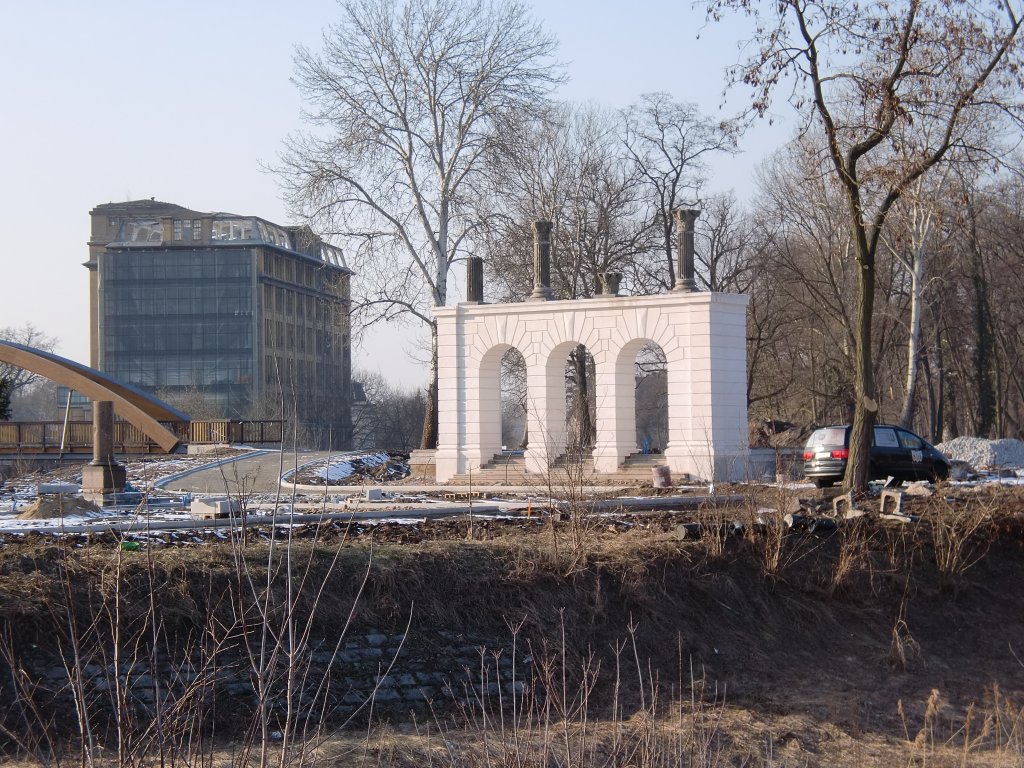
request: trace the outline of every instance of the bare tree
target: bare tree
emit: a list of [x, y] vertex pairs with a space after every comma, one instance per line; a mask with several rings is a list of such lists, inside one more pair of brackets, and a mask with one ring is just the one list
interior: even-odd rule
[[353, 428], [361, 447], [403, 451], [410, 451], [420, 443], [425, 402], [421, 391], [405, 391], [393, 385], [380, 372], [356, 371], [353, 378], [361, 384], [366, 401], [355, 409]]
[[[866, 488], [872, 429], [878, 410], [872, 355], [872, 335], [878, 244], [891, 209], [913, 184], [955, 149], [976, 150], [971, 139], [971, 125], [998, 121], [1015, 109], [1021, 88], [1019, 38], [1021, 21], [1018, 7], [1008, 0], [972, 3], [943, 0], [901, 0], [891, 3], [849, 3], [844, 0], [785, 0], [761, 5], [750, 0], [711, 0], [708, 13], [717, 18], [723, 11], [738, 10], [755, 16], [759, 33], [752, 56], [733, 70], [731, 79], [753, 87], [752, 111], [765, 114], [778, 87], [783, 86], [808, 129], [812, 124], [822, 132], [822, 152], [844, 195], [858, 278], [854, 379], [856, 399], [845, 485], [859, 490]], [[992, 154], [997, 148], [989, 146], [980, 149]]]
[[287, 139], [280, 170], [289, 201], [299, 213], [339, 239], [360, 279], [352, 307], [368, 323], [409, 315], [432, 328], [433, 341], [422, 446], [436, 446], [437, 346], [431, 308], [447, 304], [449, 270], [475, 237], [480, 224], [474, 190], [486, 160], [503, 139], [505, 125], [537, 110], [559, 79], [559, 69], [549, 60], [557, 44], [516, 0], [430, 0], [397, 4], [384, 0], [342, 0], [340, 21], [325, 32], [321, 52], [298, 48], [295, 80], [306, 101], [309, 132]]
[[711, 292], [745, 292], [749, 286], [750, 272], [751, 218], [746, 215], [732, 193], [711, 196], [705, 203], [702, 216], [698, 219], [695, 234], [698, 243], [695, 256], [697, 281]]
[[668, 93], [652, 93], [641, 96], [640, 100], [624, 111], [624, 142], [648, 193], [647, 198], [651, 208], [651, 218], [656, 224], [666, 269], [661, 286], [671, 290], [675, 281], [673, 221], [672, 211], [685, 203], [695, 203], [699, 200], [704, 178], [706, 156], [716, 152], [736, 152], [736, 125], [729, 121], [716, 122], [702, 115], [694, 104], [675, 102]]
[[910, 303], [907, 324], [907, 346], [903, 404], [898, 423], [907, 428], [912, 428], [916, 408], [923, 330], [924, 294], [929, 270], [939, 253], [948, 252], [950, 243], [949, 230], [942, 226], [944, 217], [948, 215], [948, 198], [945, 187], [946, 173], [929, 184], [925, 176], [913, 183], [905, 196], [894, 209], [887, 232], [883, 234], [884, 246], [903, 270], [906, 277]]
[[571, 299], [589, 297], [601, 291], [601, 275], [616, 271], [629, 273], [631, 283], [642, 292], [651, 284], [653, 240], [644, 187], [636, 168], [622, 148], [623, 124], [618, 113], [591, 105], [555, 105], [543, 115], [518, 125], [515, 140], [506, 145], [497, 172], [492, 175], [492, 207], [503, 212], [501, 234], [490, 243], [488, 265], [500, 284], [502, 298], [522, 299], [531, 289], [529, 222], [538, 219], [553, 221], [552, 286], [558, 296]]
[[[13, 326], [0, 329], [0, 340], [11, 342], [34, 348], [46, 352], [53, 352], [58, 343], [57, 339], [46, 334], [36, 327], [29, 321], [20, 326]], [[0, 363], [0, 380], [8, 381], [8, 395], [13, 397], [21, 390], [42, 379], [43, 377], [20, 367], [5, 363]]]

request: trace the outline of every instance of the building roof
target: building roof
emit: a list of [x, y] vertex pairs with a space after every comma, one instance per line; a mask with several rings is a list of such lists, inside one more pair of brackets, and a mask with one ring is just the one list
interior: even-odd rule
[[245, 224], [237, 229], [244, 234], [236, 235], [233, 226], [229, 234], [213, 235], [208, 245], [231, 245], [254, 244], [277, 248], [311, 258], [351, 273], [340, 249], [326, 242], [306, 225], [279, 225], [257, 216], [248, 216], [222, 212], [202, 212], [150, 198], [146, 199], [97, 205], [89, 214], [117, 217], [121, 220], [119, 231], [114, 240], [106, 244], [106, 248], [133, 247], [162, 247], [183, 245], [192, 241], [168, 243], [151, 227], [142, 231], [142, 238], [131, 224], [132, 221], [149, 220], [155, 224], [157, 219], [170, 216], [190, 219], [209, 218], [216, 222], [240, 222]]
[[124, 214], [129, 215], [166, 215], [174, 213], [193, 214], [201, 216], [206, 214], [172, 203], [158, 201], [154, 198], [140, 200], [117, 202], [111, 202], [98, 205], [89, 213], [94, 214], [100, 213], [110, 215]]

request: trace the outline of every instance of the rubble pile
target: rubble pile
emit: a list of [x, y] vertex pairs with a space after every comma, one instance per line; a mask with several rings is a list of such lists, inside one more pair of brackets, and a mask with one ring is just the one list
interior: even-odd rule
[[984, 438], [961, 436], [935, 446], [952, 460], [965, 462], [977, 469], [1017, 469], [1024, 468], [1024, 441], [1013, 439], [988, 440]]
[[382, 482], [399, 481], [409, 475], [408, 454], [379, 451], [375, 452], [356, 451], [331, 457], [327, 460], [313, 463], [302, 468], [292, 476], [291, 472], [285, 477], [289, 481], [301, 484], [318, 485], [358, 484], [365, 481]]

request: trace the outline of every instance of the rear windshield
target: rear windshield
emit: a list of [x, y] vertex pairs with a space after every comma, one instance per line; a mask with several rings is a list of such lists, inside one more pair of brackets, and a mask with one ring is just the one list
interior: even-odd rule
[[830, 428], [822, 428], [814, 431], [808, 440], [807, 447], [826, 446], [845, 446], [846, 429], [843, 427], [834, 427]]

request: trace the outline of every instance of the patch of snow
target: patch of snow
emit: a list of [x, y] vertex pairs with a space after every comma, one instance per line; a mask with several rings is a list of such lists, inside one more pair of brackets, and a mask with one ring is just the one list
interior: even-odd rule
[[331, 457], [330, 461], [316, 471], [316, 476], [328, 482], [334, 482], [350, 476], [360, 469], [379, 466], [388, 462], [389, 456], [385, 451], [375, 453], [350, 453], [335, 457]]

